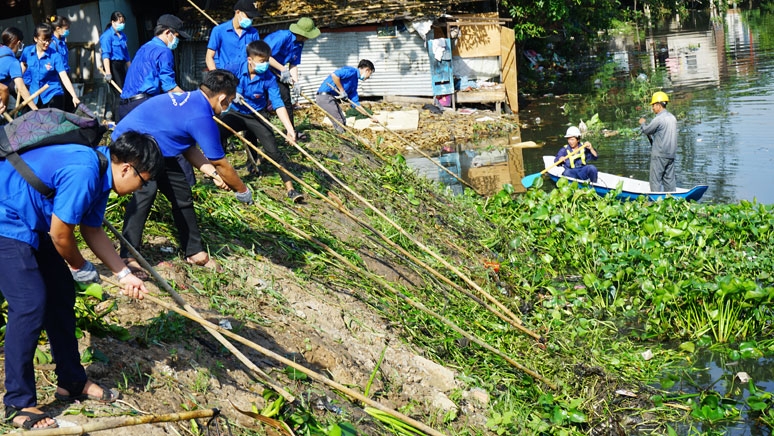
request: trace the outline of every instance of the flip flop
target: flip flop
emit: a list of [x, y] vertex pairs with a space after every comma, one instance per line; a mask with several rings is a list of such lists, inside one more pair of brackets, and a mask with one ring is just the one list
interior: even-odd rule
[[132, 258], [125, 258], [121, 260], [123, 260], [125, 265], [129, 268], [132, 274], [141, 280], [146, 281], [150, 280], [150, 276], [139, 264], [136, 259]]
[[[14, 427], [26, 430], [38, 430], [58, 428], [58, 423], [51, 424], [43, 427], [34, 427], [34, 425], [43, 420], [49, 418], [54, 419], [47, 412], [39, 412], [25, 411], [19, 408], [6, 405], [5, 408], [5, 414], [6, 420], [10, 422]], [[27, 419], [21, 422], [13, 421], [16, 416], [28, 417]]]
[[[83, 393], [85, 385], [75, 384], [68, 386], [74, 389], [67, 389], [67, 387], [57, 386], [69, 392], [66, 394], [54, 393], [55, 398], [61, 401], [68, 402], [72, 402], [86, 400], [91, 400], [100, 402], [106, 404], [112, 403], [120, 398], [120, 393], [114, 389], [109, 389], [97, 383], [92, 382], [93, 384], [97, 384], [103, 391], [101, 396], [97, 396]], [[79, 394], [69, 394], [73, 391], [80, 392]], [[80, 389], [76, 388], [80, 385]]]

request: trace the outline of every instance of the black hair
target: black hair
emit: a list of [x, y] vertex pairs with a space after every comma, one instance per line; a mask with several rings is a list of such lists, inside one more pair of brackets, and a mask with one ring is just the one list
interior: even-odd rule
[[369, 60], [365, 59], [363, 59], [359, 62], [358, 67], [358, 69], [363, 68], [367, 68], [371, 70], [371, 72], [375, 72], [374, 64]]
[[111, 26], [113, 21], [118, 22], [122, 20], [126, 21], [126, 19], [123, 13], [119, 11], [113, 11], [110, 17], [110, 21], [106, 24], [105, 30], [108, 30]]
[[6, 46], [10, 46], [17, 41], [23, 41], [23, 34], [21, 30], [17, 28], [13, 27], [7, 27], [2, 33], [2, 44]]
[[249, 43], [246, 48], [248, 56], [259, 56], [267, 58], [267, 59], [272, 56], [271, 48], [265, 41], [261, 40], [257, 40]]
[[56, 15], [54, 15], [48, 18], [50, 23], [54, 28], [69, 27], [71, 23], [69, 19], [67, 17]]
[[171, 30], [173, 33], [177, 31], [176, 30], [168, 26], [163, 25], [161, 24], [157, 24], [154, 29], [154, 36], [158, 36], [162, 34], [168, 30]]
[[219, 94], [224, 94], [228, 96], [236, 95], [236, 89], [239, 82], [235, 75], [228, 70], [220, 69], [215, 69], [204, 74], [203, 80], [200, 85], [200, 89], [210, 98]]
[[156, 141], [151, 135], [141, 133], [134, 131], [127, 131], [120, 136], [113, 142], [109, 146], [113, 163], [120, 163], [124, 162], [129, 163], [139, 172], [147, 172], [151, 175], [151, 179], [155, 179], [160, 173], [164, 167], [164, 158]]
[[34, 38], [45, 39], [51, 39], [54, 29], [51, 24], [43, 22], [45, 23], [38, 24], [35, 28], [34, 33]]

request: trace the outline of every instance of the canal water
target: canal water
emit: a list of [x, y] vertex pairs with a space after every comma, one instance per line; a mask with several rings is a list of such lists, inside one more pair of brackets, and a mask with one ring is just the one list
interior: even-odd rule
[[[698, 12], [683, 21], [674, 20], [662, 29], [641, 30], [636, 36], [618, 36], [611, 41], [608, 54], [615, 61], [620, 77], [649, 80], [643, 73], [660, 68], [665, 76], [665, 90], [672, 99], [668, 109], [678, 116], [679, 129], [678, 154], [676, 158], [678, 186], [687, 188], [704, 183], [710, 187], [701, 202], [707, 203], [728, 203], [754, 199], [763, 204], [774, 204], [774, 116], [774, 14], [761, 11], [732, 9], [719, 20], [710, 19], [709, 13]], [[541, 155], [555, 153], [564, 143], [563, 135], [570, 123], [577, 125], [580, 119], [569, 119], [566, 104], [578, 110], [585, 102], [586, 96], [557, 97], [548, 95], [533, 99], [520, 111], [521, 139], [545, 144], [542, 149], [524, 150], [524, 165], [527, 173], [539, 172], [543, 167]], [[615, 121], [618, 126], [628, 126], [630, 134], [613, 134], [608, 137], [599, 136], [594, 140], [601, 157], [596, 163], [600, 171], [647, 180], [650, 148], [645, 137], [631, 135], [641, 115], [653, 116], [647, 101], [642, 101], [641, 114], [626, 120], [615, 119], [630, 109], [595, 102], [602, 124]]]

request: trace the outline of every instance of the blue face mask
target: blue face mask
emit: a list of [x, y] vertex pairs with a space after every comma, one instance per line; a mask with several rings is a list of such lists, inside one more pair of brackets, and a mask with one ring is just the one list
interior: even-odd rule
[[358, 79], [361, 81], [365, 81], [366, 79], [362, 72], [359, 71], [358, 74]]
[[119, 23], [114, 26], [115, 31], [120, 32], [122, 32], [125, 28], [125, 23]]
[[247, 18], [244, 18], [239, 21], [239, 25], [242, 29], [246, 29], [252, 26], [252, 19], [245, 17]]
[[269, 62], [264, 62], [262, 63], [258, 63], [254, 65], [254, 71], [259, 74], [261, 74], [267, 71], [269, 67]]
[[179, 41], [179, 37], [175, 36], [172, 42], [167, 44], [167, 47], [172, 50], [176, 49], [178, 45]]
[[62, 37], [65, 38], [70, 35], [70, 31], [69, 29], [65, 29], [62, 34]]

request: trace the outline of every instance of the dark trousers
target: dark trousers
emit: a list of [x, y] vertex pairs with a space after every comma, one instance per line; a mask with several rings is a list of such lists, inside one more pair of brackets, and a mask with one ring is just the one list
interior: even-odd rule
[[[264, 122], [253, 115], [247, 115], [234, 111], [231, 111], [221, 116], [221, 121], [237, 132], [247, 130], [245, 138], [257, 146], [256, 139], [264, 149], [266, 154], [273, 160], [285, 168], [287, 168], [287, 164], [283, 154], [278, 150], [275, 137], [272, 128]], [[232, 134], [229, 130], [219, 125], [221, 137], [221, 143], [225, 143]], [[282, 171], [279, 171], [282, 182], [292, 181], [291, 177], [286, 174]], [[249, 152], [257, 159], [257, 153], [247, 145], [245, 145]], [[261, 115], [268, 119], [268, 113], [265, 111], [260, 111]]]
[[0, 290], [8, 303], [8, 319], [5, 335], [5, 389], [4, 404], [19, 408], [33, 407], [37, 405], [33, 360], [37, 343], [42, 329], [46, 329], [56, 367], [55, 371], [59, 385], [83, 382], [87, 379], [85, 369], [81, 366], [77, 340], [75, 336], [75, 292], [74, 283], [69, 269], [46, 233], [39, 233], [40, 244], [37, 250], [25, 242], [0, 236]]
[[[174, 223], [177, 229], [181, 249], [187, 257], [205, 250], [202, 241], [195, 214], [191, 189], [185, 174], [176, 157], [166, 157], [165, 162], [165, 168], [155, 181], [150, 181], [146, 186], [135, 192], [126, 207], [123, 230], [123, 235], [132, 246], [139, 249], [141, 244], [143, 230], [158, 190], [171, 202]], [[122, 245], [120, 253], [122, 258], [131, 257], [128, 248]]]
[[123, 100], [119, 103], [117, 111], [115, 116], [116, 116], [115, 120], [118, 122], [127, 115], [135, 108], [147, 100], [150, 97], [145, 97], [147, 98], [142, 98], [130, 101], [123, 101]]
[[281, 98], [289, 116], [291, 124], [295, 131], [294, 113], [294, 109], [292, 101], [291, 92], [291, 85], [282, 82], [278, 80], [277, 82], [279, 87]]
[[[56, 108], [65, 111], [72, 112], [72, 110], [68, 109], [73, 107], [72, 101], [72, 97], [68, 94], [61, 94], [53, 96], [47, 103], [43, 103], [37, 104], [38, 108]], [[69, 106], [67, 101], [69, 100]]]
[[[111, 60], [110, 64], [112, 79], [118, 86], [119, 88], [123, 88], [127, 69], [127, 61]], [[118, 108], [120, 101], [120, 93], [112, 84], [108, 83], [110, 101], [110, 105], [114, 120], [117, 120]]]

